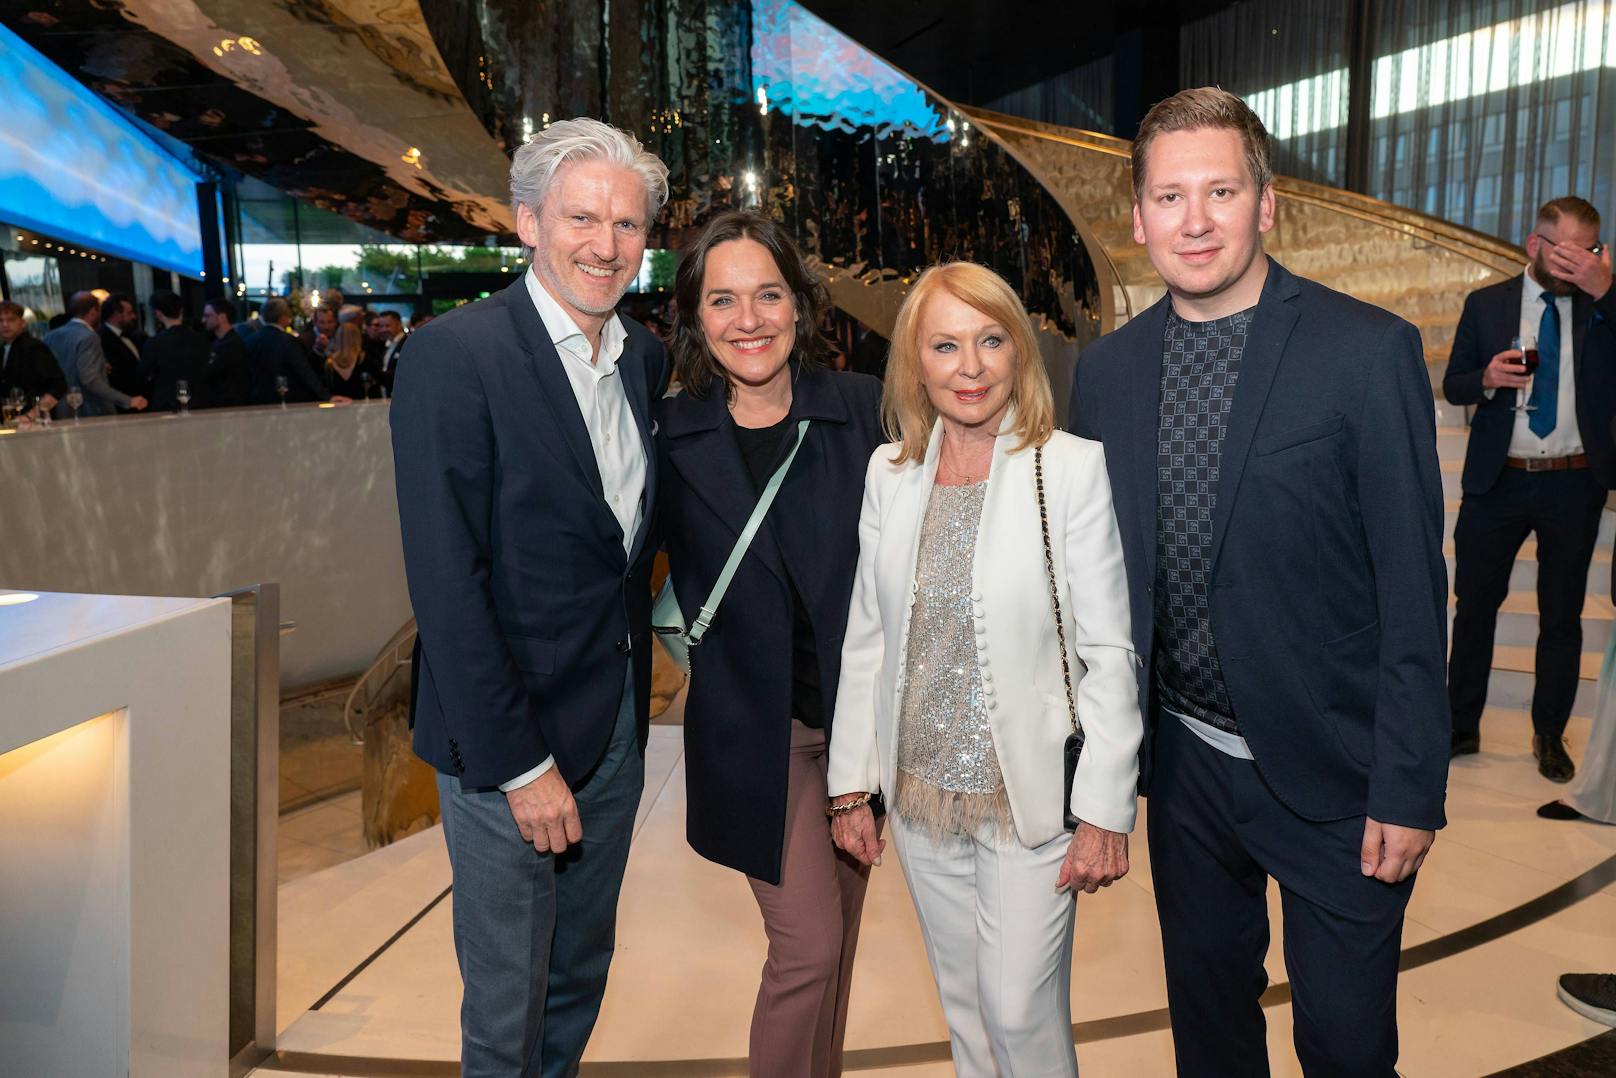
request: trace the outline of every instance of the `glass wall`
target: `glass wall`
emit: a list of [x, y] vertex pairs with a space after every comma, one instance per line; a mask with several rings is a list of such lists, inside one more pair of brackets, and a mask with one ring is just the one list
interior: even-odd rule
[[[1588, 198], [1609, 220], [1616, 217], [1616, 6], [1606, 0], [1376, 0], [1371, 24], [1370, 171], [1366, 194], [1520, 243], [1542, 202], [1567, 193]], [[1344, 183], [1349, 0], [1255, 0], [1185, 27], [1180, 37], [1184, 85], [1220, 84], [1249, 100], [1274, 135], [1278, 171], [1337, 185]]]

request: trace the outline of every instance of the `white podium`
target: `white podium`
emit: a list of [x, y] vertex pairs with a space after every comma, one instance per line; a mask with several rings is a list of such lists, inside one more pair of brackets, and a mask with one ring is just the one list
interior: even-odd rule
[[220, 1078], [228, 1069], [231, 620], [230, 601], [0, 592], [0, 888], [0, 1072], [37, 1078]]

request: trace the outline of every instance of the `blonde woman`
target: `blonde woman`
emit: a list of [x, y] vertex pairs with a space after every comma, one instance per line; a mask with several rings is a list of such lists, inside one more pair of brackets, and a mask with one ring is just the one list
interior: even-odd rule
[[364, 350], [364, 339], [358, 325], [351, 321], [338, 326], [332, 350], [327, 356], [323, 373], [324, 385], [334, 398], [365, 399], [379, 390], [381, 372], [374, 360], [366, 356]]
[[[877, 450], [869, 463], [860, 524], [860, 559], [844, 645], [828, 771], [829, 810], [836, 844], [866, 864], [883, 850], [868, 802], [881, 792], [948, 1021], [954, 1062], [962, 1077], [1076, 1075], [1069, 1002], [1075, 890], [1092, 893], [1126, 875], [1142, 729], [1122, 549], [1100, 444], [1055, 431], [1051, 389], [1027, 316], [1010, 286], [982, 266], [955, 262], [925, 272], [898, 316], [884, 388], [883, 419], [896, 441]], [[1076, 711], [1087, 739], [1066, 799], [1063, 750]], [[1073, 834], [1064, 829], [1068, 810], [1080, 822]]]

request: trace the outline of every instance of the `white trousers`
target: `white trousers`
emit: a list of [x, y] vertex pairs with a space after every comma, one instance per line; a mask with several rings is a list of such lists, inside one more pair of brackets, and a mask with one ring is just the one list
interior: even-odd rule
[[1065, 834], [1030, 850], [1013, 839], [948, 837], [938, 842], [894, 813], [889, 824], [919, 920], [950, 1034], [953, 1061], [959, 1078], [1074, 1078], [1078, 1072], [1071, 1026], [1070, 990], [1075, 903], [1071, 892], [1056, 893], [1055, 882], [1071, 837]]

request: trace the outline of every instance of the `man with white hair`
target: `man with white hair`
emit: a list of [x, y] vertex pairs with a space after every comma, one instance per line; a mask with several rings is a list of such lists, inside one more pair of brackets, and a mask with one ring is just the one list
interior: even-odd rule
[[616, 906], [643, 781], [650, 678], [650, 541], [657, 476], [649, 413], [669, 377], [663, 344], [614, 308], [639, 270], [649, 225], [667, 197], [667, 168], [632, 137], [595, 119], [557, 121], [516, 151], [510, 177], [518, 236], [533, 256], [531, 270], [503, 292], [445, 314], [420, 329], [396, 384], [391, 419], [406, 571], [418, 627], [411, 702], [415, 752], [435, 767], [454, 884], [454, 937], [464, 984], [462, 1068], [466, 1076], [574, 1075], [598, 1013], [615, 939]]

